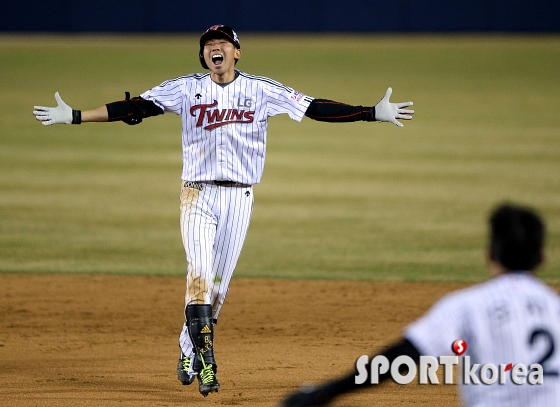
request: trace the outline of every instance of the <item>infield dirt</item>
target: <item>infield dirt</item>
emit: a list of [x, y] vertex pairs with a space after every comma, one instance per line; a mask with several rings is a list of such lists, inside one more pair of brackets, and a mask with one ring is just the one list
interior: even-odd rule
[[[304, 280], [234, 279], [216, 329], [216, 355], [219, 365], [220, 392], [204, 398], [198, 393], [197, 384], [181, 386], [175, 372], [179, 351], [177, 337], [183, 322], [184, 278], [138, 276], [14, 274], [5, 273], [0, 275], [0, 404], [4, 406], [194, 406], [220, 405], [275, 406], [281, 397], [304, 383], [321, 381], [349, 371], [354, 361], [363, 354], [372, 354], [399, 337], [402, 328], [423, 313], [438, 298], [461, 285], [448, 283], [356, 282]], [[455, 386], [431, 385], [398, 385], [390, 383], [378, 388], [340, 398], [334, 406], [458, 406]]]

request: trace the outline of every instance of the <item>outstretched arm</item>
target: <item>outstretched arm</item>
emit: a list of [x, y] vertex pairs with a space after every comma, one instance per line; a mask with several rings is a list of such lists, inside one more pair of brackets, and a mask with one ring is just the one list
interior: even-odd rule
[[333, 122], [370, 121], [390, 122], [400, 127], [404, 126], [396, 119], [403, 120], [408, 120], [412, 119], [413, 110], [403, 109], [412, 105], [412, 102], [392, 103], [389, 101], [392, 91], [390, 87], [381, 101], [376, 105], [372, 107], [356, 106], [349, 105], [325, 99], [314, 99], [309, 106], [305, 115], [312, 119], [320, 121]]
[[113, 102], [94, 109], [82, 111], [73, 109], [63, 101], [58, 92], [55, 92], [55, 98], [57, 102], [57, 107], [53, 107], [35, 106], [33, 113], [38, 121], [41, 121], [43, 125], [62, 124], [80, 124], [84, 122], [99, 122], [122, 121], [128, 124], [137, 124], [141, 122], [143, 118], [163, 114], [163, 110], [153, 102], [137, 97], [131, 99], [127, 91], [126, 95], [126, 99], [122, 101]]
[[[323, 406], [328, 404], [339, 395], [367, 388], [368, 384], [367, 380], [364, 384], [356, 384], [356, 372], [354, 371], [349, 374], [338, 379], [329, 381], [319, 386], [313, 387], [303, 388], [284, 399], [279, 407], [294, 407]], [[406, 339], [402, 339], [401, 341], [386, 349], [381, 355], [385, 355], [390, 363], [399, 356], [404, 355], [410, 356], [417, 364], [420, 359], [420, 354], [413, 344]], [[390, 373], [379, 374], [379, 383], [390, 378]], [[369, 372], [369, 362], [366, 367]]]
[[325, 99], [314, 99], [309, 106], [305, 114], [308, 117], [314, 120], [328, 122], [342, 122], [365, 121], [375, 121], [375, 107], [353, 106]]

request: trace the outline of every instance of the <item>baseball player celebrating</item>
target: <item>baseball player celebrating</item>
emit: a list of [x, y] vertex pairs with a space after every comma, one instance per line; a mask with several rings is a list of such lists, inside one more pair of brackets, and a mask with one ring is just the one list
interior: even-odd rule
[[304, 116], [315, 120], [331, 122], [372, 121], [390, 122], [402, 127], [398, 120], [410, 120], [414, 111], [405, 109], [413, 102], [390, 103], [391, 87], [377, 105], [369, 107], [347, 105], [329, 100], [312, 98], [268, 78], [250, 75], [234, 68], [242, 54], [239, 38], [231, 28], [223, 25], [214, 25], [201, 35], [199, 58], [201, 64], [209, 73], [197, 73], [168, 80], [136, 97], [110, 103], [95, 109], [82, 111], [71, 109], [56, 92], [57, 108], [36, 106], [33, 113], [43, 125], [122, 121], [131, 124], [138, 124], [145, 118], [169, 112], [179, 115], [182, 121], [183, 168], [180, 201], [180, 224], [187, 263], [185, 306], [185, 323], [179, 338], [181, 352], [177, 370], [179, 381], [188, 386], [198, 377], [200, 394], [218, 391], [220, 385], [216, 376], [218, 366], [214, 354], [214, 329], [248, 229], [253, 206], [253, 185], [260, 183], [265, 159], [266, 134], [269, 117], [287, 113], [294, 121], [301, 121]]
[[[544, 225], [539, 216], [531, 209], [514, 205], [502, 205], [493, 212], [490, 219], [490, 242], [488, 252], [488, 261], [492, 279], [484, 283], [449, 294], [434, 305], [430, 311], [405, 329], [403, 339], [381, 353], [391, 362], [401, 355], [407, 355], [417, 363], [422, 355], [437, 357], [451, 353], [453, 343], [460, 339], [464, 357], [468, 355], [474, 366], [488, 364], [496, 366], [506, 366], [508, 372], [513, 363], [528, 366], [539, 364], [542, 368], [542, 384], [529, 384], [516, 368], [516, 380], [506, 374], [504, 382], [498, 381], [488, 384], [484, 380], [470, 377], [473, 369], [469, 369], [469, 381], [462, 379], [460, 387], [463, 405], [470, 407], [560, 407], [560, 353], [557, 348], [560, 343], [560, 299], [557, 293], [535, 277], [534, 270], [543, 262]], [[365, 386], [356, 384], [356, 371], [348, 375], [314, 388], [309, 387], [291, 395], [283, 401], [282, 407], [293, 407], [325, 405], [340, 394], [359, 389]], [[379, 375], [379, 382], [390, 377], [388, 373]]]

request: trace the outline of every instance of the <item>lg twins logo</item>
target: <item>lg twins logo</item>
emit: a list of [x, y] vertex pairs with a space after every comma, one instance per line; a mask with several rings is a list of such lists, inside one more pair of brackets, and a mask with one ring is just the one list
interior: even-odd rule
[[238, 101], [238, 109], [214, 109], [219, 103], [215, 100], [210, 104], [201, 104], [195, 105], [190, 108], [190, 114], [194, 117], [198, 116], [196, 124], [197, 127], [202, 127], [206, 130], [211, 130], [221, 126], [237, 123], [242, 123], [247, 124], [253, 122], [255, 111], [250, 109], [253, 103], [251, 99], [241, 100], [241, 97]]
[[[355, 378], [355, 384], [364, 384], [369, 377], [371, 385], [379, 383], [379, 375], [389, 373], [394, 381], [399, 384], [409, 384], [419, 372], [418, 384], [439, 384], [437, 372], [440, 365], [444, 365], [444, 384], [453, 384], [453, 366], [459, 364], [459, 358], [468, 350], [466, 341], [459, 339], [454, 342], [451, 347], [456, 356], [441, 356], [437, 358], [430, 356], [420, 356], [418, 367], [411, 357], [404, 355], [396, 357], [391, 364], [384, 355], [375, 356], [370, 362], [367, 355], [360, 356], [356, 363], [357, 374]], [[525, 384], [536, 385], [542, 385], [544, 376], [559, 376], [555, 370], [543, 370], [542, 362], [546, 362], [546, 357], [538, 363], [534, 363], [529, 366], [519, 363], [515, 364], [511, 363], [498, 365], [471, 363], [471, 356], [464, 356], [462, 377], [463, 383], [476, 385], [481, 384], [489, 385], [497, 382], [502, 385], [506, 383], [508, 375], [514, 384], [519, 385]], [[539, 338], [549, 339], [545, 330], [537, 330], [532, 335], [530, 340], [532, 345]], [[401, 366], [406, 366], [407, 373], [403, 375], [401, 371]], [[368, 362], [370, 371], [367, 370]]]

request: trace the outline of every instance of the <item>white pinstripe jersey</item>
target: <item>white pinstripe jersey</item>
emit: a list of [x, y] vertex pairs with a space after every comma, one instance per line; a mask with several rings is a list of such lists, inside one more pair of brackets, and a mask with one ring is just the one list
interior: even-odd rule
[[492, 364], [498, 367], [502, 364], [521, 363], [528, 367], [534, 363], [541, 363], [544, 371], [543, 385], [513, 384], [510, 375], [506, 375], [506, 385], [500, 385], [498, 381], [490, 385], [472, 383], [460, 386], [464, 405], [471, 407], [545, 407], [560, 407], [560, 296], [530, 273], [516, 272], [498, 276], [485, 283], [450, 294], [435, 304], [429, 312], [406, 328], [404, 335], [417, 348], [421, 355], [436, 356], [451, 354], [451, 344], [458, 339], [464, 339], [467, 343], [466, 356], [470, 356], [470, 364]]
[[172, 112], [182, 117], [183, 170], [182, 179], [188, 181], [228, 180], [252, 185], [260, 182], [264, 167], [268, 118], [280, 114], [288, 114], [294, 121], [301, 121], [309, 105], [313, 99], [279, 83], [268, 78], [249, 75], [236, 70], [237, 77], [234, 81], [223, 87], [211, 80], [209, 73], [188, 75], [169, 80], [141, 94], [140, 97], [152, 101], [166, 112]]

